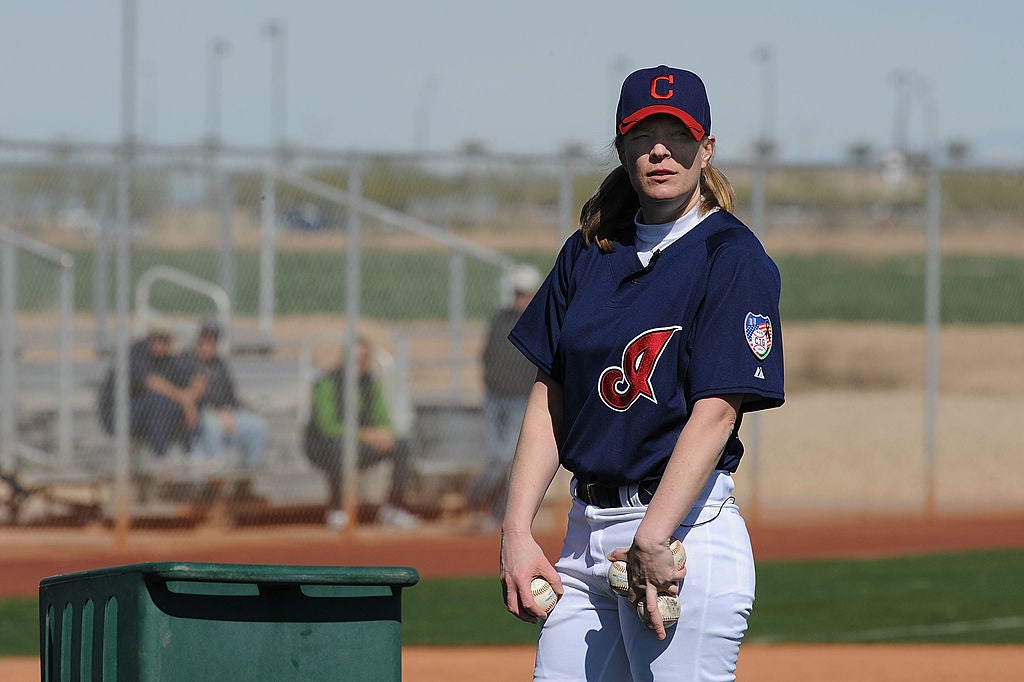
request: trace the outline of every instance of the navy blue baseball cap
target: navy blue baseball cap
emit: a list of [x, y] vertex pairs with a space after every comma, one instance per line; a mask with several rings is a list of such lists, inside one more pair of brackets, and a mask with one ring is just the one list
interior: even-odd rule
[[704, 83], [694, 72], [661, 65], [656, 67], [639, 70], [629, 74], [622, 85], [616, 118], [617, 132], [623, 135], [642, 120], [654, 114], [668, 114], [674, 116], [686, 124], [696, 140], [701, 140], [711, 132], [711, 111]]
[[208, 336], [219, 338], [221, 334], [221, 327], [219, 322], [214, 318], [207, 318], [201, 322], [198, 334], [199, 337]]

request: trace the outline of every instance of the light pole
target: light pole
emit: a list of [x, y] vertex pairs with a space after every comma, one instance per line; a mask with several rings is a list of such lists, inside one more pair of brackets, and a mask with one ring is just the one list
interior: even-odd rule
[[[615, 111], [617, 107], [619, 95], [620, 87], [627, 74], [629, 63], [625, 55], [618, 53], [610, 61], [608, 65], [608, 91], [611, 98], [610, 106], [607, 111]], [[613, 126], [607, 125], [601, 130], [606, 130]]]
[[910, 146], [908, 132], [911, 107], [915, 96], [920, 100], [924, 137], [924, 156], [927, 167], [925, 232], [926, 242], [924, 284], [925, 362], [924, 429], [924, 515], [931, 520], [936, 515], [936, 474], [939, 374], [939, 335], [941, 323], [941, 211], [942, 196], [941, 177], [941, 145], [938, 124], [938, 106], [927, 80], [912, 70], [900, 69], [891, 73], [890, 80], [896, 89], [896, 104], [894, 120], [894, 158], [905, 165]]
[[261, 213], [261, 231], [259, 263], [259, 329], [265, 343], [271, 341], [275, 303], [276, 243], [276, 191], [277, 173], [286, 160], [286, 109], [285, 58], [285, 29], [282, 20], [271, 20], [262, 27], [262, 34], [271, 41], [270, 98], [272, 160], [263, 180], [263, 201]]
[[206, 103], [206, 125], [207, 133], [205, 145], [206, 177], [206, 193], [208, 203], [212, 206], [216, 199], [218, 187], [219, 154], [221, 143], [221, 74], [223, 61], [229, 50], [229, 44], [222, 37], [211, 41], [207, 52]]
[[755, 144], [755, 152], [759, 161], [766, 161], [775, 151], [774, 139], [777, 86], [775, 58], [774, 51], [770, 46], [760, 46], [755, 49], [753, 54], [761, 68], [761, 133]]
[[286, 110], [287, 98], [285, 52], [286, 37], [284, 24], [282, 20], [272, 20], [264, 25], [263, 34], [271, 41], [270, 98], [272, 144], [276, 146], [279, 156], [283, 156], [286, 144]]
[[440, 82], [435, 76], [431, 76], [422, 85], [419, 94], [415, 113], [413, 141], [415, 150], [419, 152], [426, 152], [429, 144], [430, 120], [430, 110]]
[[895, 102], [893, 126], [893, 147], [895, 151], [904, 155], [908, 149], [909, 109], [913, 86], [916, 80], [914, 74], [908, 71], [900, 69], [894, 71], [889, 75], [895, 91]]
[[227, 41], [219, 37], [210, 42], [207, 57], [207, 83], [206, 114], [207, 142], [212, 149], [220, 145], [221, 123], [221, 96], [222, 68], [224, 57], [228, 54], [230, 47]]
[[940, 159], [941, 149], [938, 128], [938, 107], [927, 81], [918, 75], [914, 80], [922, 105], [927, 148], [928, 170], [926, 198], [926, 225], [925, 308], [924, 312], [926, 332], [925, 347], [926, 362], [925, 411], [925, 515], [931, 520], [936, 515], [935, 476], [937, 448], [939, 349], [939, 334], [941, 322], [941, 204], [942, 200]]

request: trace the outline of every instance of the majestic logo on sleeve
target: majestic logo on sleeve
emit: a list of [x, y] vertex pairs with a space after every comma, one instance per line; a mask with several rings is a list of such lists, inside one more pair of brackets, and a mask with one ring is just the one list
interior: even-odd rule
[[755, 356], [760, 360], [764, 360], [769, 354], [772, 347], [773, 331], [771, 322], [769, 317], [762, 315], [748, 312], [744, 322], [744, 331], [747, 342]]
[[651, 378], [659, 360], [672, 336], [681, 329], [680, 325], [645, 331], [633, 339], [625, 348], [622, 355], [622, 363], [620, 367], [613, 366], [605, 369], [600, 376], [598, 383], [598, 391], [603, 402], [611, 409], [622, 412], [628, 410], [641, 396], [657, 404], [651, 382]]

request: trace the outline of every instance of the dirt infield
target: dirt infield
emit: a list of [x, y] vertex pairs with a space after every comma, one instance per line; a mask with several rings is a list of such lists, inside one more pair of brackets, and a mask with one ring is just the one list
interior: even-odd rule
[[[988, 682], [1017, 682], [1024, 665], [1024, 647], [986, 646], [880, 645], [743, 645], [736, 678], [742, 682], [901, 682], [924, 680], [931, 682], [962, 682], [966, 680], [984, 680]], [[408, 647], [403, 650], [403, 679], [407, 682], [520, 682], [531, 679], [534, 652], [532, 647], [488, 647], [466, 648]], [[0, 678], [7, 682], [35, 682], [40, 679], [39, 664], [35, 658], [0, 659]]]
[[[458, 575], [483, 575], [494, 573], [499, 539], [494, 535], [452, 535], [450, 529], [438, 528], [401, 536], [367, 527], [343, 536], [312, 527], [248, 531], [177, 533], [141, 532], [131, 535], [124, 548], [115, 548], [108, 533], [95, 530], [9, 529], [0, 531], [0, 596], [36, 595], [39, 580], [53, 574], [144, 561], [201, 561], [286, 564], [413, 565], [424, 578]], [[927, 645], [745, 645], [742, 649], [737, 678], [746, 682], [792, 682], [799, 679], [826, 682], [882, 682], [924, 679], [935, 682], [983, 679], [992, 682], [1017, 681], [1024, 666], [1024, 646]], [[1024, 546], [1024, 522], [1019, 518], [969, 518], [861, 520], [796, 526], [751, 525], [756, 555], [760, 561], [855, 556], [867, 557], [929, 552]], [[533, 647], [489, 647], [465, 648], [409, 647], [403, 649], [403, 679], [413, 682], [468, 680], [507, 682], [531, 679]], [[19, 682], [40, 679], [37, 659], [0, 659], [0, 681]], [[539, 539], [548, 556], [557, 556], [561, 536], [551, 535]]]
[[[914, 645], [910, 646], [844, 645], [743, 645], [736, 677], [742, 682], [906, 682], [910, 680], [927, 680], [931, 682], [963, 682], [967, 680], [984, 680], [988, 682], [1009, 682], [1019, 680], [1024, 660], [1024, 647]], [[533, 647], [481, 648], [476, 651], [421, 647], [414, 647], [403, 651], [403, 679], [412, 682], [437, 682], [453, 680], [487, 680], [491, 682], [519, 682], [532, 678]]]

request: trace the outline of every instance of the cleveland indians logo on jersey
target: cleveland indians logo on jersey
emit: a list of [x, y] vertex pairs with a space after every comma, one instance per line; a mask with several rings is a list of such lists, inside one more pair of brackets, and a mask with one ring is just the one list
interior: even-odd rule
[[676, 332], [682, 329], [679, 325], [648, 330], [637, 336], [627, 344], [623, 352], [621, 366], [608, 367], [601, 373], [598, 383], [598, 390], [601, 400], [611, 409], [621, 412], [628, 410], [640, 397], [644, 397], [657, 405], [657, 400], [654, 394], [651, 378], [657, 364], [669, 341]]
[[762, 315], [748, 312], [744, 322], [744, 331], [747, 342], [755, 356], [760, 360], [764, 360], [771, 352], [773, 334], [772, 325], [769, 317]]

